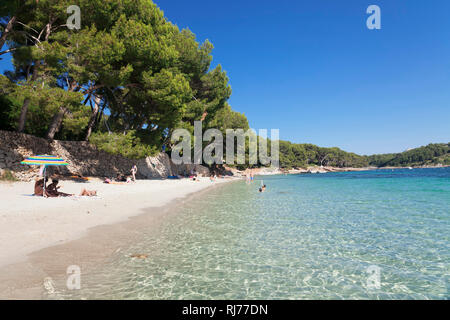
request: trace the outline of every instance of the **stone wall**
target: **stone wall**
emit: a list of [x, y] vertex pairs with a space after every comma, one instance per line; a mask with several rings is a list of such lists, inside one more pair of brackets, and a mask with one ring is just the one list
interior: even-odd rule
[[156, 179], [167, 178], [167, 176], [188, 173], [193, 169], [204, 175], [208, 175], [209, 171], [207, 168], [199, 165], [174, 165], [166, 153], [161, 153], [154, 157], [148, 157], [144, 159], [135, 160], [126, 158], [119, 155], [113, 155], [100, 150], [87, 142], [79, 141], [68, 141], [48, 140], [25, 134], [0, 130], [0, 173], [5, 169], [10, 170], [18, 180], [29, 181], [38, 175], [39, 167], [19, 164], [21, 161], [30, 156], [35, 155], [54, 155], [62, 158], [70, 164], [66, 167], [49, 167], [49, 174], [75, 175], [103, 177], [115, 177], [118, 173], [129, 174], [131, 168], [135, 163], [138, 168], [137, 179]]

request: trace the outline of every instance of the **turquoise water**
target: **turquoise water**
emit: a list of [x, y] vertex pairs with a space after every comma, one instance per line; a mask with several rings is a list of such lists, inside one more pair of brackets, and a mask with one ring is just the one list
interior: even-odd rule
[[[106, 266], [90, 274], [82, 274], [82, 290], [61, 292], [64, 298], [169, 299], [450, 299], [450, 168], [396, 170], [261, 177], [251, 184], [239, 181], [214, 190], [203, 196], [188, 202], [178, 213], [167, 218], [157, 232], [143, 233], [133, 246], [116, 254]], [[137, 252], [149, 254], [147, 260], [131, 259], [129, 255]], [[262, 178], [267, 186], [267, 193], [257, 193]], [[377, 274], [368, 273], [369, 268], [380, 270]]]

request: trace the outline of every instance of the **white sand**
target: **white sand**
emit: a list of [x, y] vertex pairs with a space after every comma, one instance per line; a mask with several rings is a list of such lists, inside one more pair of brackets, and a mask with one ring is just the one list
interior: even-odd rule
[[223, 183], [235, 179], [222, 179], [212, 182], [207, 178], [201, 178], [200, 182], [192, 181], [187, 179], [179, 180], [139, 180], [135, 183], [124, 185], [113, 185], [105, 184], [98, 180], [91, 180], [86, 183], [78, 183], [70, 181], [60, 181], [61, 191], [69, 193], [79, 194], [83, 188], [98, 191], [98, 197], [47, 198], [32, 196], [35, 182], [0, 183], [0, 267], [26, 260], [27, 255], [37, 250], [79, 238], [86, 234], [88, 229], [96, 226], [120, 222], [132, 217], [143, 213], [143, 209], [151, 207], [159, 207], [169, 204], [178, 198], [184, 197], [191, 193], [197, 192], [215, 184]]

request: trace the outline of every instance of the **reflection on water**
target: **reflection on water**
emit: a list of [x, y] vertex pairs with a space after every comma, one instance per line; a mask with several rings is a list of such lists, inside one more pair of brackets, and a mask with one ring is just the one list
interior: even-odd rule
[[[95, 272], [83, 275], [81, 290], [57, 292], [64, 298], [85, 299], [115, 298], [120, 299], [369, 299], [449, 299], [450, 253], [450, 168], [437, 169], [425, 169], [263, 177], [269, 189], [264, 193], [258, 193], [259, 181], [249, 184], [238, 182], [213, 190], [203, 197], [189, 201], [178, 213], [167, 218], [157, 232], [145, 233], [132, 247], [124, 249], [112, 256], [108, 264]], [[379, 287], [373, 286], [369, 266], [379, 267]], [[130, 255], [137, 252], [148, 254], [147, 259], [131, 259]]]

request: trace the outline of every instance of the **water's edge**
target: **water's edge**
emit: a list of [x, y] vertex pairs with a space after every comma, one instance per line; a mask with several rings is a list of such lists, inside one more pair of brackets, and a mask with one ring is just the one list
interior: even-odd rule
[[[125, 221], [118, 222], [113, 224], [96, 226], [87, 230], [86, 234], [78, 238], [62, 244], [54, 245], [33, 252], [28, 255], [26, 260], [0, 267], [0, 299], [46, 299], [51, 292], [55, 282], [60, 282], [67, 277], [67, 268], [74, 265], [80, 267], [82, 275], [101, 268], [111, 255], [120, 251], [123, 246], [130, 245], [136, 237], [140, 236], [143, 231], [150, 232], [157, 232], [159, 226], [167, 217], [179, 213], [179, 208], [185, 204], [203, 197], [212, 190], [220, 189], [239, 180], [231, 180], [224, 183], [212, 185], [200, 191], [190, 193], [183, 197], [174, 199], [171, 204], [158, 207], [143, 208], [137, 213], [132, 215]], [[53, 288], [56, 292], [59, 288]]]

